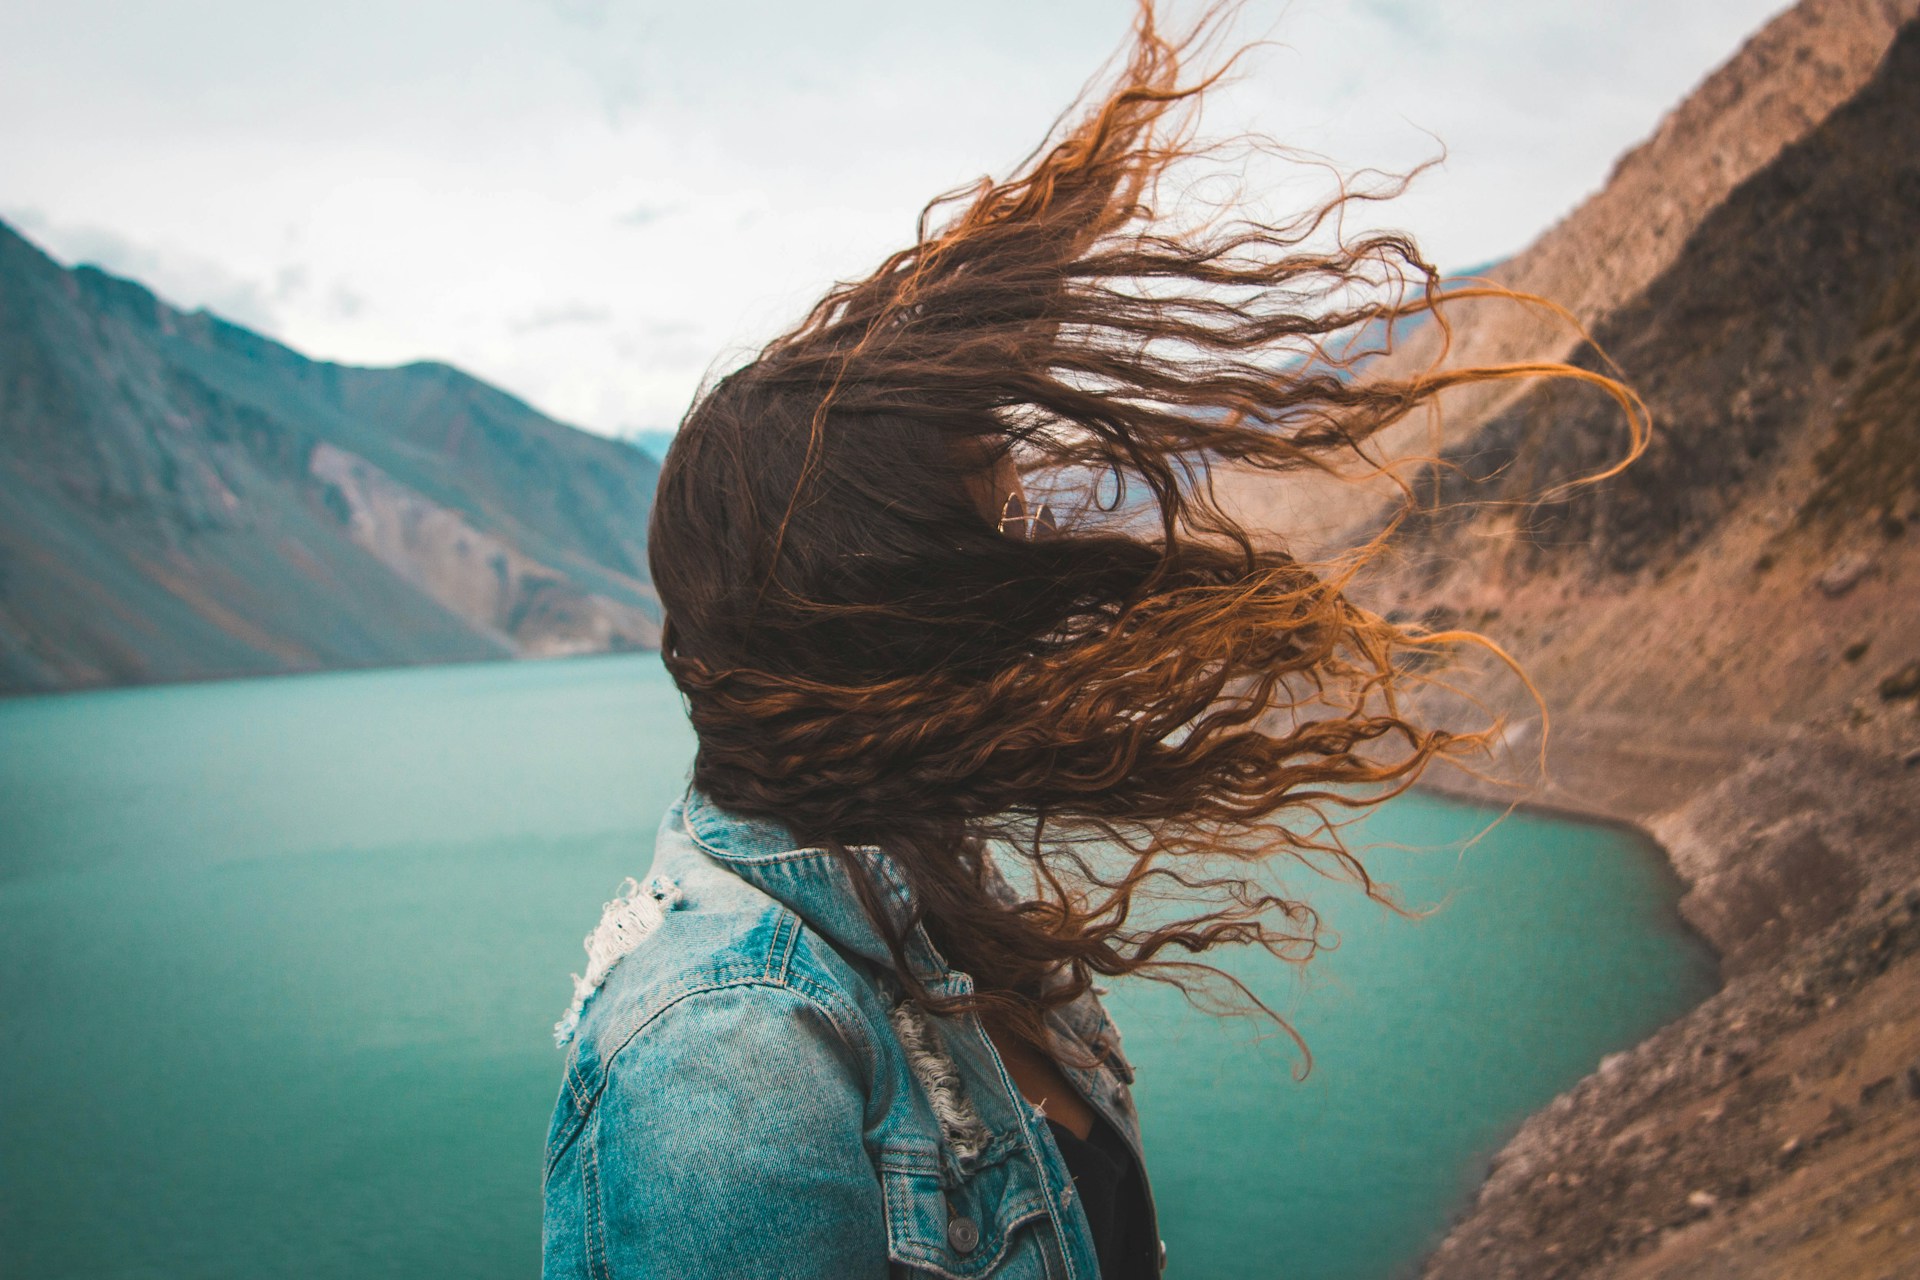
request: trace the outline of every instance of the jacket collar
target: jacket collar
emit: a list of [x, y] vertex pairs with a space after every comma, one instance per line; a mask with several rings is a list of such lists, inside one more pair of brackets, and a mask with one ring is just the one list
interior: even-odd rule
[[[797, 913], [806, 924], [841, 948], [890, 970], [895, 963], [880, 931], [863, 908], [847, 864], [826, 849], [801, 843], [785, 825], [773, 819], [742, 815], [720, 807], [696, 787], [690, 787], [681, 803], [681, 820], [689, 837], [707, 856]], [[897, 927], [910, 917], [913, 896], [895, 861], [875, 845], [849, 847], [880, 889], [883, 906]], [[906, 937], [905, 953], [917, 976], [932, 989], [965, 982], [937, 953], [923, 927], [916, 924]]]
[[[891, 972], [895, 963], [880, 933], [863, 910], [846, 864], [827, 850], [802, 844], [777, 820], [744, 816], [722, 808], [695, 787], [690, 787], [678, 807], [680, 823], [696, 848], [732, 873], [781, 902], [832, 943]], [[1130, 1082], [1133, 1072], [1120, 1052], [1118, 1033], [1091, 991], [1049, 1016], [1056, 1033], [1090, 1047]], [[934, 995], [949, 996], [972, 992], [971, 977], [952, 969], [934, 947], [923, 926], [915, 925], [905, 940], [906, 956], [924, 986]], [[875, 845], [849, 847], [883, 888], [882, 900], [896, 922], [904, 922], [911, 910], [911, 893], [896, 863]], [[1084, 1069], [1067, 1064], [1062, 1067], [1087, 1097], [1106, 1096]], [[1018, 892], [989, 863], [988, 890], [1010, 901], [1018, 901]]]

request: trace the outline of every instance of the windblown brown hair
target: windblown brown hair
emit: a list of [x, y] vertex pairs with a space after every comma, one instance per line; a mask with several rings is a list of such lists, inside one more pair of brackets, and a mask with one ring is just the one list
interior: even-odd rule
[[[1395, 624], [1354, 604], [1344, 589], [1375, 543], [1333, 566], [1311, 567], [1242, 528], [1213, 489], [1216, 467], [1271, 473], [1373, 465], [1367, 443], [1453, 385], [1544, 374], [1597, 382], [1645, 429], [1632, 394], [1607, 378], [1559, 364], [1433, 370], [1402, 380], [1354, 375], [1363, 335], [1498, 289], [1446, 289], [1406, 235], [1336, 233], [1349, 203], [1393, 194], [1399, 183], [1339, 194], [1278, 225], [1218, 207], [1184, 218], [1161, 206], [1171, 170], [1221, 154], [1194, 141], [1194, 106], [1222, 72], [1183, 82], [1180, 67], [1218, 41], [1226, 11], [1217, 8], [1184, 39], [1168, 39], [1143, 0], [1128, 57], [1114, 84], [1008, 177], [939, 197], [924, 210], [917, 239], [863, 279], [835, 287], [799, 325], [697, 399], [667, 455], [652, 519], [650, 561], [666, 614], [662, 649], [699, 737], [693, 782], [723, 808], [772, 818], [846, 858], [911, 995], [939, 1014], [971, 1009], [1050, 1051], [1044, 1017], [1102, 976], [1142, 975], [1205, 993], [1212, 977], [1259, 1001], [1198, 957], [1223, 944], [1252, 944], [1300, 960], [1320, 943], [1311, 908], [1262, 885], [1258, 863], [1286, 855], [1379, 892], [1328, 814], [1396, 795], [1436, 757], [1477, 748], [1484, 738], [1413, 723], [1395, 698], [1421, 653], [1479, 639]], [[1014, 467], [1066, 517], [1052, 537], [1006, 536], [986, 478]], [[907, 963], [906, 938], [917, 923], [974, 985], [968, 994], [934, 997]], [[895, 920], [854, 846], [881, 846], [908, 882], [912, 915]], [[1013, 897], [995, 893], [996, 866], [1021, 884]]]

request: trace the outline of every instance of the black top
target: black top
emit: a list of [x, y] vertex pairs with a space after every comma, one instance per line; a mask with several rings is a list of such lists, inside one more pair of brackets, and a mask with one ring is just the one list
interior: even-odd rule
[[1158, 1241], [1151, 1238], [1145, 1177], [1123, 1138], [1096, 1114], [1087, 1139], [1082, 1140], [1052, 1118], [1046, 1121], [1074, 1182], [1075, 1193], [1089, 1224], [1098, 1259], [1100, 1280], [1156, 1280], [1159, 1274]]

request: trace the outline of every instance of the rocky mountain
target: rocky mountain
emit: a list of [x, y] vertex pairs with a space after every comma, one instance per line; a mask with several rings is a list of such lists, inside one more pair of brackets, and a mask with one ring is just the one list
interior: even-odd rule
[[[1652, 135], [1620, 158], [1598, 191], [1518, 254], [1476, 274], [1512, 290], [1543, 297], [1566, 309], [1578, 325], [1591, 329], [1666, 272], [1702, 223], [1741, 184], [1814, 129], [1871, 78], [1899, 25], [1920, 13], [1920, 0], [1803, 0], [1770, 21], [1665, 117]], [[1297, 548], [1311, 555], [1345, 541], [1354, 528], [1397, 497], [1391, 488], [1304, 475], [1279, 485], [1263, 480], [1228, 486], [1236, 505], [1254, 524], [1285, 531]], [[1577, 330], [1546, 313], [1505, 302], [1487, 300], [1450, 309], [1450, 366], [1564, 359], [1580, 344]], [[1445, 440], [1464, 441], [1525, 392], [1527, 383], [1508, 382], [1461, 390], [1445, 398]], [[1434, 325], [1404, 326], [1391, 352], [1368, 367], [1375, 376], [1405, 376], [1427, 368], [1441, 353], [1442, 332]], [[1433, 443], [1426, 421], [1409, 421], [1378, 443], [1386, 457], [1427, 456]]]
[[645, 530], [658, 468], [643, 452], [555, 422], [510, 395], [443, 364], [368, 369], [320, 362], [206, 312], [181, 313], [138, 284], [85, 266], [67, 270], [0, 223], [0, 692], [649, 647], [658, 641], [658, 606], [646, 575]]
[[[1554, 581], [1556, 599], [1632, 597], [1639, 612], [1671, 594], [1684, 613], [1719, 595], [1714, 625], [1725, 627], [1744, 601], [1770, 601], [1741, 625], [1775, 628], [1762, 671], [1705, 634], [1695, 638], [1717, 657], [1715, 671], [1685, 675], [1689, 702], [1711, 701], [1718, 711], [1799, 720], [1862, 691], [1864, 666], [1830, 663], [1824, 646], [1777, 634], [1782, 619], [1807, 613], [1801, 635], [1846, 634], [1848, 641], [1896, 636], [1909, 599], [1884, 589], [1917, 540], [1904, 536], [1920, 509], [1920, 151], [1898, 143], [1920, 125], [1920, 32], [1910, 23], [1862, 90], [1707, 213], [1666, 270], [1608, 313], [1571, 361], [1594, 371], [1612, 367], [1644, 397], [1655, 424], [1646, 453], [1617, 477], [1546, 502], [1537, 500], [1625, 456], [1627, 425], [1612, 401], [1588, 388], [1541, 382], [1456, 446], [1417, 485], [1429, 505], [1399, 529], [1400, 568], [1390, 591], [1398, 608], [1503, 612], [1504, 631], [1515, 635], [1509, 609]], [[1646, 671], [1603, 689], [1553, 676], [1581, 707], [1654, 710], [1682, 691]], [[1663, 644], [1690, 628], [1663, 627]]]
[[[1459, 772], [1431, 777], [1441, 787], [1634, 822], [1662, 843], [1685, 889], [1681, 912], [1721, 954], [1726, 984], [1706, 1005], [1601, 1068], [1529, 1122], [1496, 1159], [1476, 1204], [1425, 1265], [1430, 1279], [1920, 1276], [1920, 150], [1920, 25], [1911, 6], [1810, 0], [1776, 20], [1620, 167], [1592, 208], [1608, 218], [1570, 219], [1517, 262], [1557, 261], [1598, 281], [1568, 294], [1594, 337], [1565, 353], [1598, 370], [1603, 349], [1647, 402], [1655, 427], [1647, 453], [1612, 480], [1541, 498], [1622, 455], [1626, 439], [1617, 408], [1587, 389], [1540, 382], [1478, 405], [1435, 467], [1415, 477], [1422, 504], [1395, 530], [1395, 552], [1364, 587], [1376, 608], [1484, 632], [1515, 657], [1551, 716], [1551, 733], [1529, 691], [1498, 663], [1462, 663], [1420, 696], [1427, 718], [1478, 724], [1489, 708], [1508, 716], [1496, 784]], [[1800, 122], [1775, 147], [1735, 146], [1725, 134], [1743, 101], [1746, 121]], [[1715, 194], [1698, 185], [1704, 147], [1758, 160]], [[1853, 66], [1881, 29], [1879, 56], [1831, 102], [1835, 65]]]

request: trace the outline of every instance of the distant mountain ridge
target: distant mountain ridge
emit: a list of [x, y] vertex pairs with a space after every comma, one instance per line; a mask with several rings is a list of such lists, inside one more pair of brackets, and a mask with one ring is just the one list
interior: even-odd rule
[[676, 429], [648, 428], [630, 431], [620, 436], [624, 442], [646, 454], [657, 462], [664, 462], [666, 454], [677, 433]]
[[0, 693], [353, 667], [647, 648], [657, 644], [659, 608], [646, 572], [645, 532], [659, 467], [643, 452], [556, 422], [502, 391], [442, 363], [371, 369], [321, 362], [207, 312], [179, 312], [140, 285], [88, 266], [66, 269], [0, 222]]

